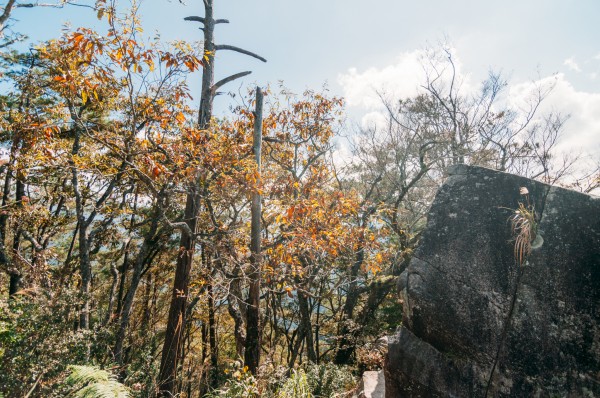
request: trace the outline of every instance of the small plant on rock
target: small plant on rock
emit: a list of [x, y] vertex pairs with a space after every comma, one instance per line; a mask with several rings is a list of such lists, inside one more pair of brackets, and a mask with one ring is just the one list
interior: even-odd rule
[[536, 239], [537, 235], [537, 223], [535, 219], [536, 215], [534, 207], [530, 202], [528, 189], [525, 187], [520, 187], [520, 194], [525, 197], [525, 202], [520, 201], [518, 209], [514, 210], [514, 214], [510, 217], [511, 227], [514, 238], [514, 255], [516, 260], [520, 266], [524, 265], [527, 257], [531, 252], [532, 244]]

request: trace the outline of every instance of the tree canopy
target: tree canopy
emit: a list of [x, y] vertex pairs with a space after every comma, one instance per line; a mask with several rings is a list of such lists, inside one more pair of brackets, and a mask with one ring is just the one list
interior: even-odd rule
[[[264, 85], [265, 107], [257, 107], [254, 86], [225, 117], [212, 116], [212, 102], [223, 86], [247, 71], [214, 83], [215, 51], [230, 50], [264, 60], [247, 50], [211, 42], [210, 30], [227, 21], [213, 17], [212, 0], [204, 0], [205, 16], [188, 18], [203, 25], [206, 46], [202, 49], [183, 40], [168, 44], [145, 35], [136, 4], [129, 11], [115, 1], [98, 0], [92, 8], [106, 31], [104, 35], [86, 26], [71, 28], [21, 54], [11, 46], [25, 36], [8, 32], [11, 11], [26, 4], [9, 0], [1, 14], [3, 91], [0, 100], [0, 141], [6, 153], [0, 167], [3, 182], [0, 227], [0, 391], [7, 396], [226, 396], [296, 396], [292, 391], [328, 397], [353, 388], [353, 374], [382, 365], [376, 341], [401, 323], [402, 304], [393, 287], [410, 260], [425, 224], [428, 207], [452, 164], [479, 165], [590, 191], [600, 186], [598, 170], [587, 170], [581, 178], [570, 174], [575, 159], [560, 159], [555, 152], [565, 118], [560, 113], [543, 115], [537, 110], [551, 88], [539, 86], [526, 107], [514, 108], [504, 101], [506, 82], [493, 72], [476, 93], [465, 92], [457, 80], [452, 54], [440, 48], [424, 65], [428, 73], [421, 94], [406, 99], [380, 95], [386, 110], [385, 121], [368, 128], [349, 128], [345, 121], [344, 100], [323, 89], [294, 94], [282, 87]], [[257, 217], [259, 249], [251, 249], [253, 200], [259, 200]], [[192, 98], [194, 71], [203, 71], [202, 98]], [[257, 129], [262, 148], [258, 159], [255, 150]], [[342, 155], [338, 145], [350, 145], [350, 155]], [[77, 2], [61, 1], [55, 6], [74, 6]], [[248, 364], [248, 347], [257, 347]]]

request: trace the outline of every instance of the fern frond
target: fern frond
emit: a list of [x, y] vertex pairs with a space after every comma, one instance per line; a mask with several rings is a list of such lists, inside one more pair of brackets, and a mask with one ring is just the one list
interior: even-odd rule
[[65, 381], [68, 385], [84, 384], [98, 382], [108, 382], [112, 378], [109, 372], [103, 370], [96, 367], [90, 366], [70, 365], [68, 368], [71, 372]]
[[72, 365], [67, 368], [72, 372], [64, 382], [72, 387], [72, 392], [68, 396], [76, 398], [129, 398], [130, 396], [128, 388], [117, 381], [115, 377], [107, 371], [91, 366], [84, 366]]
[[80, 390], [75, 394], [75, 398], [130, 398], [129, 390], [122, 384], [115, 380], [108, 380], [110, 381], [97, 382], [89, 385]]

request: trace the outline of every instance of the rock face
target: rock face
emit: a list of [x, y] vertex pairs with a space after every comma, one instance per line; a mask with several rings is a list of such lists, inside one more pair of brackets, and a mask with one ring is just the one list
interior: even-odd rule
[[359, 398], [385, 398], [385, 386], [384, 371], [367, 371], [363, 373], [362, 380], [362, 385], [361, 392]]
[[[387, 397], [573, 397], [600, 396], [600, 199], [508, 174], [481, 168], [460, 165], [454, 168], [446, 183], [440, 189], [429, 213], [427, 228], [408, 268], [400, 277], [399, 288], [404, 301], [403, 327], [389, 341], [385, 372]], [[508, 220], [524, 197], [519, 194], [520, 186], [528, 189], [530, 203], [534, 205], [543, 244], [531, 252], [523, 267], [515, 260], [512, 232]]]

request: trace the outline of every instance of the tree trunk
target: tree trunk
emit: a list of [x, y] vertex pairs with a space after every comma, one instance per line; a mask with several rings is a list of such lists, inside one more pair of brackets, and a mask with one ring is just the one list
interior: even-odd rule
[[[251, 217], [251, 241], [250, 245], [251, 253], [251, 270], [249, 274], [249, 294], [247, 302], [246, 333], [245, 366], [247, 366], [252, 374], [256, 374], [260, 360], [261, 331], [260, 320], [260, 282], [261, 274], [260, 270], [261, 266], [261, 198], [259, 187], [255, 187], [252, 194]], [[261, 157], [262, 123], [263, 94], [260, 88], [256, 89], [256, 103], [254, 127], [253, 150], [257, 167], [257, 172], [258, 176], [257, 181], [261, 181]]]
[[300, 314], [300, 326], [304, 331], [303, 333], [307, 350], [308, 360], [313, 363], [317, 363], [317, 358], [316, 353], [314, 347], [314, 342], [312, 329], [311, 314], [308, 298], [305, 294], [298, 292], [298, 298]]
[[[180, 240], [180, 252], [177, 259], [176, 272], [164, 344], [162, 354], [159, 379], [159, 389], [164, 397], [174, 396], [181, 341], [183, 334], [183, 327], [186, 323], [186, 311], [189, 282], [193, 258], [195, 242], [195, 237], [182, 232]], [[212, 114], [213, 95], [211, 90], [214, 79], [214, 57], [215, 53], [214, 36], [213, 0], [205, 0], [204, 35], [204, 56], [201, 99], [198, 120], [199, 129], [205, 129], [209, 127]], [[199, 209], [199, 178], [197, 175], [186, 197], [186, 206], [184, 218], [192, 232], [196, 232], [196, 221]]]
[[[195, 246], [195, 238], [187, 233], [181, 232], [180, 247], [177, 259], [175, 276], [164, 343], [163, 347], [159, 377], [159, 386], [160, 392], [165, 398], [174, 396], [177, 374], [177, 370], [184, 328], [186, 321], [187, 298], [189, 291], [189, 284], [193, 257]], [[199, 196], [194, 188], [187, 197], [184, 218], [189, 227], [190, 231], [195, 231], [199, 204]]]
[[119, 288], [117, 298], [117, 304], [116, 313], [117, 317], [120, 317], [123, 309], [123, 302], [125, 294], [125, 287], [129, 265], [129, 248], [131, 243], [131, 239], [128, 239], [124, 244], [124, 248], [123, 261], [121, 266], [120, 275]]
[[205, 129], [209, 127], [212, 114], [213, 103], [214, 95], [211, 90], [214, 82], [214, 71], [215, 49], [214, 35], [215, 21], [213, 15], [213, 0], [205, 0], [204, 35], [204, 53], [205, 59], [203, 67], [202, 86], [200, 106], [198, 118], [198, 125], [200, 129]]
[[123, 364], [122, 357], [123, 344], [130, 319], [133, 307], [135, 296], [141, 280], [143, 270], [150, 252], [154, 244], [158, 227], [158, 220], [157, 211], [156, 209], [150, 227], [144, 238], [142, 245], [137, 255], [129, 288], [125, 297], [122, 313], [120, 315], [119, 329], [117, 333], [114, 353], [116, 362], [121, 365]]
[[[159, 387], [164, 397], [172, 397], [175, 393], [175, 380], [177, 375], [178, 357], [183, 327], [186, 323], [186, 315], [187, 295], [195, 242], [195, 237], [182, 233], [180, 241], [180, 254], [177, 262], [174, 286], [161, 361], [159, 380]], [[198, 123], [199, 129], [206, 129], [210, 127], [213, 101], [218, 87], [239, 77], [246, 75], [247, 73], [238, 74], [222, 80], [214, 85], [214, 61], [217, 48], [214, 41], [214, 29], [217, 22], [214, 17], [213, 6], [214, 0], [204, 0], [205, 18], [193, 17], [185, 19], [199, 21], [204, 24], [204, 55], [202, 85]], [[201, 170], [198, 170], [186, 199], [186, 209], [184, 217], [193, 234], [196, 230], [196, 220], [199, 209], [199, 196], [201, 181], [200, 176]], [[227, 45], [228, 49], [254, 56], [254, 54]], [[224, 20], [219, 20], [218, 22], [227, 22]]]
[[[8, 212], [2, 212], [0, 215], [0, 265], [8, 268], [10, 264], [9, 258], [6, 252], [6, 248], [5, 246], [8, 216]], [[8, 199], [10, 192], [10, 186], [12, 179], [12, 170], [14, 162], [14, 156], [11, 150], [11, 156], [9, 165], [7, 165], [2, 198], [2, 207], [5, 208], [8, 204]], [[9, 295], [14, 294], [9, 284]], [[17, 272], [17, 270], [10, 270], [9, 268], [8, 273]]]
[[91, 262], [89, 253], [90, 251], [87, 228], [87, 225], [81, 225], [79, 232], [79, 250], [80, 272], [80, 292], [83, 302], [80, 314], [79, 328], [85, 330], [90, 328], [90, 294], [92, 274], [91, 267]]
[[357, 279], [359, 270], [364, 261], [364, 244], [361, 239], [354, 263], [351, 270], [349, 287], [347, 293], [343, 309], [343, 318], [340, 333], [340, 338], [337, 351], [334, 359], [334, 363], [340, 365], [344, 365], [349, 363], [354, 353], [355, 343], [353, 336], [353, 314], [359, 298], [358, 285]]
[[[22, 273], [18, 270], [16, 270], [10, 274], [9, 291], [9, 296], [11, 296], [19, 290], [21, 283], [22, 277]], [[22, 199], [25, 194], [25, 185], [22, 180], [23, 179], [17, 177], [16, 181], [15, 202], [20, 209], [22, 206]], [[15, 254], [19, 252], [20, 244], [21, 233], [20, 228], [16, 229], [13, 239], [12, 252]], [[14, 261], [13, 264], [14, 267]]]
[[241, 276], [240, 266], [236, 264], [233, 273], [227, 298], [228, 312], [234, 321], [234, 334], [236, 346], [236, 355], [242, 359], [244, 356], [245, 346], [246, 342], [245, 329], [245, 321], [241, 306], [242, 301]]
[[218, 353], [215, 312], [214, 295], [212, 283], [210, 280], [207, 285], [208, 305], [209, 335], [210, 357], [211, 368], [210, 370], [209, 387], [214, 389], [217, 385], [218, 377]]
[[106, 315], [102, 326], [107, 326], [111, 322], [113, 318], [113, 313], [115, 298], [116, 297], [119, 280], [119, 273], [116, 264], [113, 262], [110, 269], [111, 271], [112, 281], [109, 296]]

